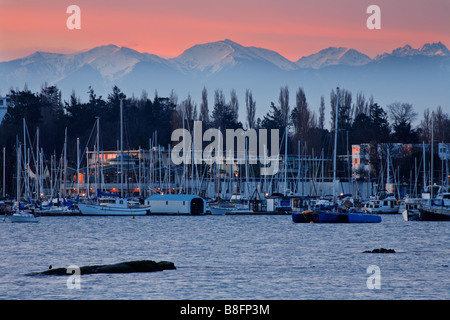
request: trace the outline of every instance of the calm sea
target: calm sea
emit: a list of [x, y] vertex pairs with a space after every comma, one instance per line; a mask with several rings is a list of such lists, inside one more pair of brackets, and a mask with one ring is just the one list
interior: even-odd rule
[[[159, 216], [127, 217], [42, 217], [39, 224], [22, 224], [0, 223], [0, 299], [42, 299], [49, 300], [72, 299], [121, 299], [200, 300], [233, 299], [292, 300], [315, 299], [433, 299], [450, 299], [450, 222], [405, 222], [400, 215], [385, 215], [380, 224], [294, 224], [288, 216]], [[68, 276], [29, 276], [28, 273], [46, 270], [51, 265], [55, 268], [60, 267], [108, 264], [141, 259], [173, 261], [177, 269], [151, 273], [82, 275], [79, 289], [69, 289], [67, 285]], [[396, 254], [370, 254], [363, 251], [382, 247], [394, 249]], [[379, 288], [369, 289], [368, 282], [378, 284]]]

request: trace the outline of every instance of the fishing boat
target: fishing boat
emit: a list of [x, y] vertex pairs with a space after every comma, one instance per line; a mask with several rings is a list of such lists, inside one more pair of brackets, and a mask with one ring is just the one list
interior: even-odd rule
[[391, 194], [387, 194], [369, 198], [369, 200], [364, 206], [365, 212], [373, 214], [395, 214], [399, 213], [399, 204], [396, 198]]
[[420, 215], [419, 208], [423, 201], [423, 199], [421, 198], [405, 198], [401, 203], [399, 207], [399, 213], [401, 213], [404, 220], [407, 221], [412, 221], [419, 220]]
[[294, 223], [378, 223], [382, 220], [380, 216], [365, 213], [365, 212], [354, 209], [348, 210], [343, 210], [337, 205], [336, 188], [337, 140], [338, 124], [339, 86], [337, 89], [337, 95], [335, 123], [334, 159], [333, 166], [333, 205], [326, 207], [323, 206], [309, 210], [305, 210], [301, 212], [293, 211], [291, 215]]
[[439, 189], [434, 186], [427, 186], [421, 194], [420, 196], [416, 197], [409, 197], [407, 196], [404, 200], [400, 201], [399, 208], [399, 213], [401, 213], [404, 220], [407, 221], [415, 221], [420, 220], [420, 213], [419, 209], [422, 205], [426, 205], [427, 202], [431, 199], [433, 193], [432, 190], [436, 190], [434, 197]]

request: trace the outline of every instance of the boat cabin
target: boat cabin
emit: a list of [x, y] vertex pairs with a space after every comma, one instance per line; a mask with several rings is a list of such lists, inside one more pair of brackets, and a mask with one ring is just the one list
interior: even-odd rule
[[194, 215], [200, 215], [205, 214], [206, 210], [206, 201], [202, 198], [196, 195], [176, 194], [168, 194], [164, 195], [156, 194], [145, 199], [145, 205], [151, 206], [151, 214], [167, 214]]
[[378, 197], [370, 199], [369, 200], [364, 206], [364, 208], [367, 212], [372, 213], [398, 213], [399, 204], [396, 198], [392, 195], [388, 195], [385, 197]]
[[280, 195], [271, 195], [273, 196], [266, 197], [267, 209], [268, 212], [276, 212], [291, 211], [292, 209], [291, 198], [286, 196]]

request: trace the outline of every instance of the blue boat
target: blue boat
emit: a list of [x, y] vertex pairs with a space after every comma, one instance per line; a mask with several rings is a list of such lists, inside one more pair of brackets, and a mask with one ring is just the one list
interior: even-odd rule
[[356, 211], [354, 212], [340, 212], [337, 208], [337, 210], [322, 209], [322, 210], [307, 211], [299, 212], [292, 212], [292, 219], [294, 223], [378, 223], [382, 220], [380, 216], [365, 213]]

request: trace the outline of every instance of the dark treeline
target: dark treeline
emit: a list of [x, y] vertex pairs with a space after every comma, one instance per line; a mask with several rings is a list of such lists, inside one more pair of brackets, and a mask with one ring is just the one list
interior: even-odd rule
[[[31, 144], [36, 144], [36, 128], [40, 129], [40, 145], [46, 155], [53, 154], [60, 155], [64, 142], [66, 127], [68, 134], [68, 158], [73, 164], [76, 160], [76, 139], [79, 138], [83, 149], [93, 138], [96, 118], [100, 117], [101, 145], [104, 150], [116, 150], [120, 135], [119, 126], [119, 115], [120, 101], [123, 100], [124, 110], [125, 147], [131, 149], [148, 148], [150, 139], [162, 146], [168, 147], [171, 143], [171, 135], [174, 130], [183, 126], [183, 113], [185, 121], [185, 128], [192, 129], [194, 120], [202, 120], [204, 130], [209, 128], [234, 129], [280, 129], [280, 141], [287, 127], [289, 127], [288, 153], [297, 154], [299, 146], [303, 154], [331, 157], [333, 146], [337, 92], [334, 88], [330, 93], [328, 105], [330, 120], [330, 129], [325, 128], [326, 99], [323, 95], [319, 106], [311, 105], [307, 100], [306, 94], [300, 86], [295, 93], [295, 101], [289, 101], [289, 87], [282, 87], [277, 102], [272, 102], [268, 105], [258, 104], [252, 94], [251, 90], [247, 90], [244, 99], [245, 123], [238, 120], [240, 102], [234, 89], [230, 92], [229, 100], [221, 88], [209, 93], [204, 87], [199, 105], [189, 97], [181, 102], [173, 90], [169, 97], [159, 97], [157, 93], [151, 99], [144, 90], [140, 98], [128, 97], [115, 85], [106, 98], [97, 95], [92, 87], [88, 88], [89, 98], [88, 102], [81, 102], [73, 91], [68, 102], [61, 99], [61, 91], [55, 86], [44, 85], [40, 91], [34, 93], [27, 89], [21, 90], [11, 90], [8, 94], [11, 104], [0, 126], [0, 147], [6, 147], [8, 167], [14, 168], [16, 136], [23, 142], [23, 119], [25, 119]], [[448, 142], [450, 138], [450, 116], [438, 107], [433, 112], [427, 109], [416, 126], [412, 125], [419, 118], [411, 104], [398, 102], [387, 105], [385, 109], [377, 103], [372, 96], [368, 98], [362, 93], [357, 93], [355, 97], [350, 91], [341, 88], [339, 92], [338, 139], [338, 154], [348, 154], [352, 144], [371, 143], [371, 144], [392, 142], [405, 143], [429, 143], [431, 139], [431, 131], [434, 127], [434, 140], [440, 142]], [[262, 119], [255, 116], [257, 108], [269, 109]], [[213, 94], [214, 105], [208, 106], [208, 94]], [[284, 152], [284, 143], [280, 143], [281, 151]]]

